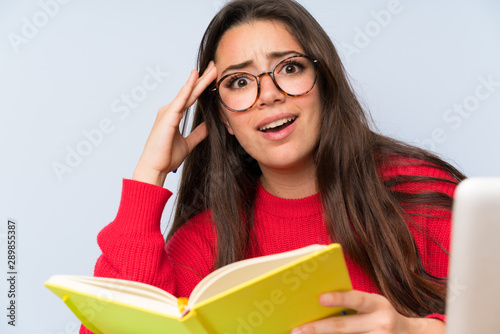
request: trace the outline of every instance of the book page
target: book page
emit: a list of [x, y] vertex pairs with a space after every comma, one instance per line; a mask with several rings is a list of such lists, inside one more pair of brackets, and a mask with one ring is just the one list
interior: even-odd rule
[[149, 310], [173, 316], [180, 317], [180, 313], [177, 304], [177, 298], [162, 289], [143, 283], [118, 279], [94, 277], [56, 275], [51, 277], [47, 283], [66, 288], [66, 289], [80, 291], [86, 294], [96, 296], [101, 299], [107, 301], [111, 300]]
[[327, 247], [324, 245], [310, 245], [310, 246], [282, 253], [248, 259], [236, 262], [223, 267], [213, 272], [204, 278], [193, 290], [189, 298], [188, 307], [191, 308], [197, 303], [212, 297], [220, 293], [230, 289], [273, 270], [284, 265], [292, 262], [308, 254]]

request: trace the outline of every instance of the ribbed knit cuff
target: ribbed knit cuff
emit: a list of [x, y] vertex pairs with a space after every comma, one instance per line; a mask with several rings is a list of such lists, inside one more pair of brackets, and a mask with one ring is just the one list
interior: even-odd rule
[[137, 231], [137, 225], [140, 224], [141, 228], [140, 230], [146, 233], [159, 230], [160, 226], [160, 221], [166, 202], [173, 193], [163, 187], [128, 179], [123, 179], [122, 194], [119, 209], [115, 221], [120, 221], [120, 227], [122, 232], [132, 231]]

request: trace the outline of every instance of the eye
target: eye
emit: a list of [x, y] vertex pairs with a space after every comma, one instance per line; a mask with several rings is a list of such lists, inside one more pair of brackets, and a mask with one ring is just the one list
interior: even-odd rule
[[250, 77], [248, 74], [240, 73], [227, 77], [224, 81], [224, 87], [233, 90], [243, 89], [252, 83], [255, 79]]
[[236, 88], [241, 88], [245, 87], [248, 83], [247, 79], [241, 78], [233, 81], [231, 86], [235, 87]]
[[291, 74], [296, 72], [297, 70], [297, 69], [296, 65], [292, 65], [288, 64], [290, 65], [286, 65], [284, 69], [285, 71], [285, 73]]
[[279, 69], [278, 74], [283, 75], [292, 75], [296, 74], [300, 72], [304, 69], [304, 65], [300, 62], [296, 61], [287, 61], [279, 67]]

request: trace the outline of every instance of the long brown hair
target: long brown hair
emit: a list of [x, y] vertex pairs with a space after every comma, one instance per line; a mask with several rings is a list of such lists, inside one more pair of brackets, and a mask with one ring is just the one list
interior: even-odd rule
[[[319, 61], [319, 83], [323, 101], [321, 137], [314, 155], [318, 188], [331, 239], [342, 244], [345, 254], [359, 264], [380, 290], [402, 314], [409, 316], [424, 316], [430, 313], [445, 313], [446, 279], [432, 276], [423, 266], [414, 240], [408, 226], [413, 221], [404, 211], [408, 206], [431, 205], [446, 211], [450, 210], [453, 198], [441, 193], [409, 194], [395, 191], [396, 185], [418, 181], [439, 181], [457, 183], [465, 177], [452, 166], [429, 152], [381, 135], [371, 130], [366, 116], [346, 76], [342, 63], [329, 37], [313, 17], [299, 4], [292, 0], [237, 0], [229, 3], [214, 17], [203, 36], [198, 55], [198, 68], [201, 73], [215, 56], [217, 46], [223, 34], [230, 28], [255, 20], [270, 20], [283, 23], [304, 49], [305, 53]], [[215, 267], [220, 267], [245, 257], [253, 222], [254, 203], [260, 169], [256, 161], [246, 153], [235, 138], [227, 132], [220, 115], [216, 98], [207, 90], [199, 98], [195, 112], [193, 128], [205, 120], [209, 133], [208, 138], [198, 145], [185, 161], [174, 221], [167, 240], [185, 223], [195, 215], [210, 208], [217, 235]], [[450, 179], [413, 176], [401, 176], [382, 181], [379, 172], [383, 164], [424, 164], [440, 169], [451, 175]]]

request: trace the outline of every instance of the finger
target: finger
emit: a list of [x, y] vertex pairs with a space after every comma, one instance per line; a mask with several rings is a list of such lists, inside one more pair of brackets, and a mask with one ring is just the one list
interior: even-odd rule
[[173, 110], [179, 113], [183, 113], [186, 108], [185, 106], [187, 103], [194, 87], [198, 78], [198, 73], [196, 70], [192, 70], [190, 75], [185, 85], [181, 89], [177, 95], [168, 106], [168, 108]]
[[187, 103], [186, 108], [190, 107], [198, 98], [209, 86], [217, 77], [217, 71], [215, 65], [213, 61], [211, 61], [202, 76], [197, 80], [189, 98]]
[[364, 314], [362, 315], [352, 315], [332, 317], [308, 323], [304, 325], [292, 329], [291, 334], [321, 334], [325, 333], [352, 334], [368, 333], [371, 329], [369, 315]]
[[[190, 75], [187, 81], [176, 96], [171, 103], [161, 108], [165, 111], [171, 110], [179, 115], [178, 121], [180, 122], [183, 113], [190, 107], [203, 91], [216, 77], [216, 72], [215, 67], [212, 60], [209, 66], [202, 77], [198, 78], [198, 73], [196, 70], [192, 70]], [[196, 91], [194, 87], [198, 87]], [[178, 126], [177, 122], [174, 126]]]
[[319, 300], [321, 305], [329, 307], [346, 307], [357, 311], [360, 313], [368, 313], [373, 312], [386, 304], [390, 304], [385, 298], [377, 294], [373, 294], [361, 291], [351, 290], [352, 291], [334, 292], [328, 292], [320, 295]]
[[187, 144], [189, 153], [203, 140], [207, 137], [208, 133], [207, 128], [205, 122], [203, 122], [197, 126], [185, 139]]

